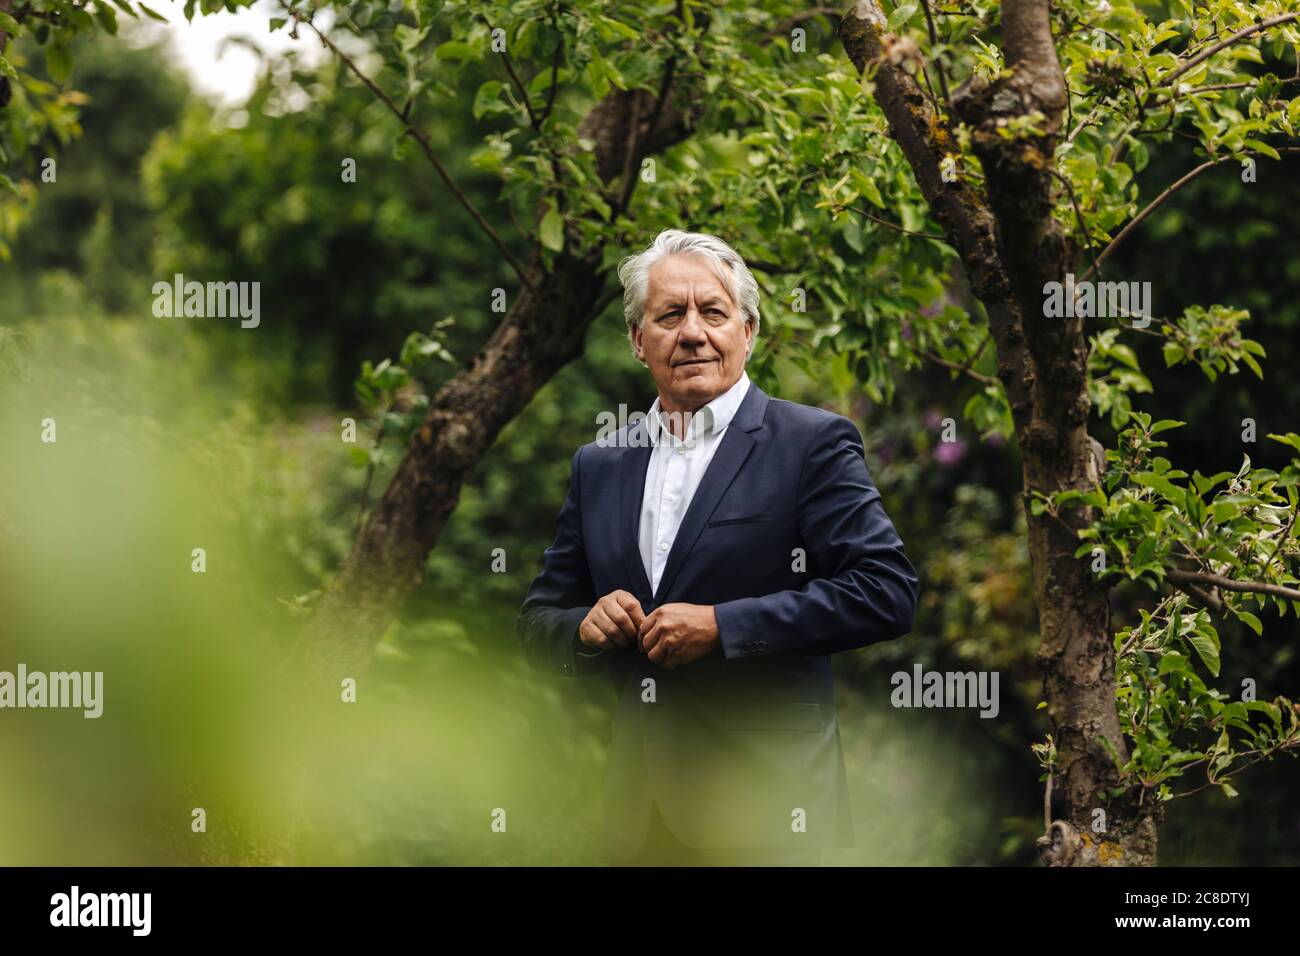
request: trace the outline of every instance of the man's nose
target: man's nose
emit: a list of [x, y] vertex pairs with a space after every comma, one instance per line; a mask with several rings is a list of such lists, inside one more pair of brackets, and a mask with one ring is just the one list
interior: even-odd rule
[[706, 340], [704, 325], [701, 314], [697, 308], [692, 306], [687, 309], [681, 330], [680, 337], [683, 342], [702, 343]]

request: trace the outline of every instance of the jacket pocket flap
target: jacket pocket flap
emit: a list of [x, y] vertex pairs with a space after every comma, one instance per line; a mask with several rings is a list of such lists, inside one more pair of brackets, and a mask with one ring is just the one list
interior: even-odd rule
[[768, 521], [772, 518], [772, 513], [760, 513], [751, 515], [716, 519], [709, 522], [707, 527], [717, 527], [738, 524]]

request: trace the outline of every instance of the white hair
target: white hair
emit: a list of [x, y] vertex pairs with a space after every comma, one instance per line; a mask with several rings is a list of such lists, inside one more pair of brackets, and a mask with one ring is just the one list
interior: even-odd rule
[[741, 256], [725, 242], [713, 235], [687, 232], [675, 228], [661, 231], [643, 252], [625, 257], [618, 265], [618, 275], [624, 290], [624, 311], [630, 341], [634, 330], [643, 320], [650, 271], [657, 262], [670, 255], [691, 255], [703, 258], [727, 288], [732, 299], [741, 311], [741, 319], [752, 324], [753, 332], [746, 351], [746, 359], [751, 354], [758, 335], [760, 320], [758, 284]]

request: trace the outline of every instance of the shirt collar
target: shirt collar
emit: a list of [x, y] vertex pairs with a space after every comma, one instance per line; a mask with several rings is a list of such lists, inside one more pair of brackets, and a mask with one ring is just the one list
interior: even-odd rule
[[662, 436], [667, 436], [673, 445], [682, 444], [690, 445], [702, 436], [723, 431], [734, 417], [747, 392], [750, 382], [744, 369], [736, 384], [703, 406], [692, 416], [688, 425], [685, 440], [680, 443], [668, 429], [666, 422], [661, 419], [661, 406], [658, 396], [647, 414], [646, 421], [652, 445], [657, 445]]

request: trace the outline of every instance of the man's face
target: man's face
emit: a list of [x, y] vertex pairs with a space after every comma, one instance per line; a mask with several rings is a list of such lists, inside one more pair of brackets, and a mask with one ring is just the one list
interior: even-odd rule
[[673, 255], [661, 259], [650, 269], [645, 307], [641, 323], [633, 331], [633, 341], [638, 355], [646, 362], [658, 388], [664, 411], [694, 411], [734, 385], [742, 374], [753, 326], [742, 319], [739, 307], [732, 299], [727, 287], [710, 268], [706, 260], [694, 255]]

